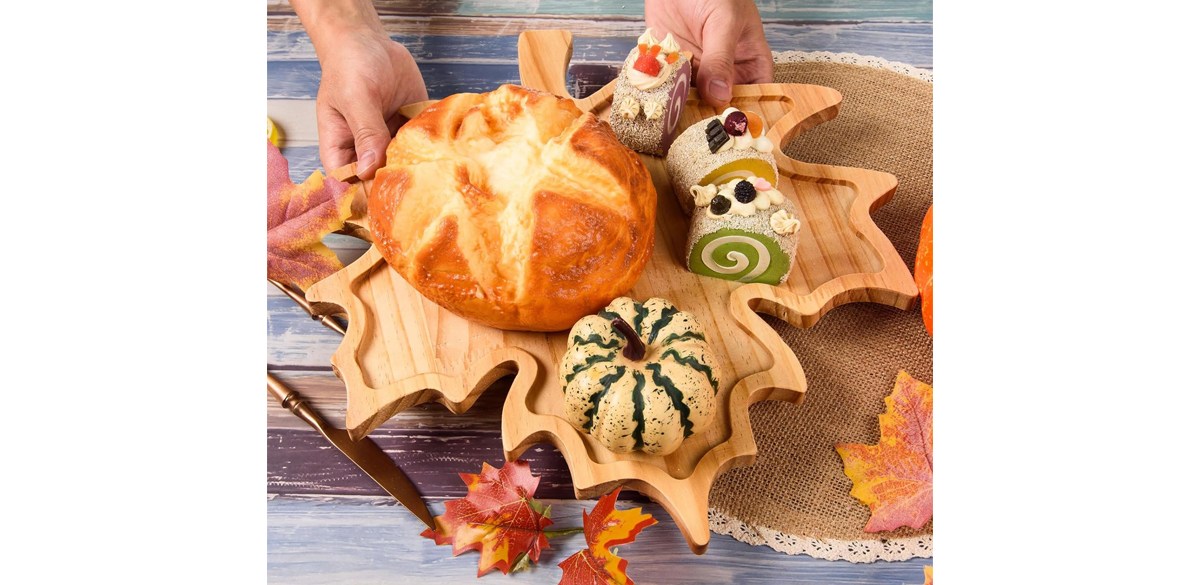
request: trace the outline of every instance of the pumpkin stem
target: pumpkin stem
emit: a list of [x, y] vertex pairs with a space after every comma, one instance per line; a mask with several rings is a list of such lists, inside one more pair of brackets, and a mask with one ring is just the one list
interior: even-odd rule
[[646, 351], [646, 346], [631, 326], [626, 321], [619, 317], [612, 319], [612, 326], [626, 338], [627, 344], [622, 353], [626, 358], [635, 361], [640, 361], [645, 357]]

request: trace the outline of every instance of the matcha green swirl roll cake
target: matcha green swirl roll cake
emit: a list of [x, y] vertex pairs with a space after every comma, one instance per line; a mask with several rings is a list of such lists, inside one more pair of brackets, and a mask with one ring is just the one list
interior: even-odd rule
[[689, 271], [706, 276], [748, 283], [752, 282], [778, 285], [786, 282], [792, 268], [801, 224], [794, 204], [764, 178], [752, 176], [748, 178], [735, 178], [719, 185], [694, 185], [690, 190], [694, 207], [686, 248], [687, 267]]

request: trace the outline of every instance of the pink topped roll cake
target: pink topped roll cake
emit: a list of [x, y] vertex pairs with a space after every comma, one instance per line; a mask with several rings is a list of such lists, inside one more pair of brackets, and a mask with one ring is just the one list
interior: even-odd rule
[[621, 143], [638, 152], [660, 156], [666, 153], [675, 137], [675, 131], [685, 105], [691, 78], [690, 53], [682, 51], [670, 33], [661, 41], [656, 40], [649, 29], [639, 38], [637, 47], [630, 52], [619, 74], [614, 91], [609, 123]]

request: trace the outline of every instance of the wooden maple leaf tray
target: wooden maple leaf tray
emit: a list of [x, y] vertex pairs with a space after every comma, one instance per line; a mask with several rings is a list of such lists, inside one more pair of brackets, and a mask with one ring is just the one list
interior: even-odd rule
[[[322, 311], [346, 315], [350, 327], [332, 358], [333, 370], [346, 383], [348, 397], [347, 428], [359, 439], [400, 411], [432, 400], [457, 413], [465, 412], [493, 382], [515, 373], [503, 409], [502, 434], [505, 456], [512, 461], [537, 442], [555, 444], [567, 462], [578, 498], [593, 498], [620, 486], [643, 492], [670, 512], [694, 552], [701, 555], [709, 542], [708, 495], [714, 479], [730, 467], [752, 465], [757, 454], [747, 408], [762, 399], [801, 403], [808, 383], [795, 354], [756, 312], [773, 315], [798, 327], [809, 327], [835, 306], [863, 300], [910, 310], [918, 293], [913, 278], [893, 246], [868, 215], [891, 198], [898, 181], [891, 174], [863, 169], [809, 164], [786, 158], [781, 149], [797, 134], [835, 117], [842, 96], [831, 88], [797, 84], [736, 85], [731, 105], [764, 115], [780, 173], [779, 189], [797, 205], [802, 221], [794, 270], [785, 285], [745, 284], [696, 275], [685, 269], [683, 250], [689, 222], [672, 191], [663, 159], [642, 154], [659, 194], [654, 254], [629, 296], [641, 301], [658, 296], [693, 314], [706, 331], [724, 372], [716, 421], [707, 432], [692, 435], [671, 455], [614, 454], [562, 418], [564, 396], [555, 373], [568, 344], [567, 331], [552, 334], [503, 331], [467, 321], [421, 296], [389, 266], [374, 246], [349, 266], [311, 287], [306, 296]], [[568, 96], [564, 79], [571, 54], [571, 34], [561, 31], [529, 31], [520, 35], [518, 51], [522, 85]], [[615, 80], [587, 99], [575, 100], [580, 108], [608, 120]], [[681, 129], [718, 112], [700, 102], [692, 89], [680, 121]], [[403, 112], [411, 117], [433, 101], [407, 107]], [[352, 165], [333, 174], [343, 180], [353, 175]], [[349, 223], [365, 227], [367, 219], [360, 214]], [[354, 232], [369, 239], [368, 229]]]

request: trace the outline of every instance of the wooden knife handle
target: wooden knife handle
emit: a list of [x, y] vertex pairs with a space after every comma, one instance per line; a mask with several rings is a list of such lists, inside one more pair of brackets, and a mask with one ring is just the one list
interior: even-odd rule
[[325, 421], [312, 409], [299, 393], [288, 387], [268, 372], [267, 377], [267, 385], [270, 392], [280, 403], [284, 407], [303, 420], [315, 429], [324, 432], [326, 425]]
[[313, 318], [329, 328], [343, 335], [347, 334], [346, 327], [329, 315], [318, 314], [312, 304], [308, 302], [303, 293], [290, 285], [268, 278], [268, 281], [279, 289], [295, 302]]

